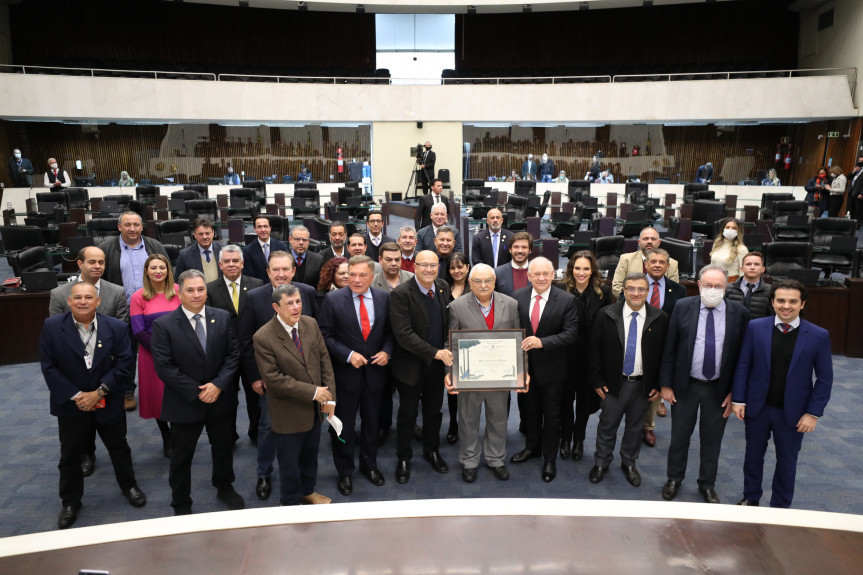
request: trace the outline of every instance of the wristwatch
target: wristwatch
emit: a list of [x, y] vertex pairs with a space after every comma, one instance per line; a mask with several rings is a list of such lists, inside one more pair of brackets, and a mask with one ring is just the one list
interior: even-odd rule
[[109, 389], [104, 383], [100, 383], [100, 384], [96, 391], [98, 392], [100, 398], [103, 398], [108, 394], [110, 390]]

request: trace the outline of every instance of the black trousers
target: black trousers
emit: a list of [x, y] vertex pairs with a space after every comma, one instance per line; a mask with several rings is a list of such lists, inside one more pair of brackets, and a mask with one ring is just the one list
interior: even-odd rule
[[521, 400], [519, 408], [522, 412], [522, 421], [525, 425], [526, 449], [534, 451], [541, 448], [545, 461], [555, 462], [559, 444], [561, 424], [560, 417], [565, 385], [563, 380], [552, 382], [539, 382], [532, 377], [529, 392], [518, 395]]
[[190, 423], [171, 422], [171, 448], [172, 452], [169, 475], [169, 484], [172, 490], [172, 507], [191, 505], [191, 469], [193, 457], [202, 431], [206, 426], [212, 456], [212, 484], [218, 489], [230, 487], [235, 479], [233, 468], [233, 443], [231, 419], [234, 414], [230, 412], [219, 416], [210, 416], [201, 421]]
[[571, 378], [566, 383], [561, 409], [561, 443], [573, 442], [583, 442], [586, 435], [586, 428], [590, 415], [599, 410], [600, 400], [594, 389], [590, 389], [586, 381], [578, 381]]
[[397, 459], [410, 459], [413, 454], [411, 446], [414, 426], [418, 415], [420, 400], [422, 404], [423, 424], [423, 453], [429, 453], [438, 450], [440, 445], [440, 432], [442, 420], [442, 410], [444, 390], [443, 378], [444, 374], [443, 363], [434, 360], [431, 365], [422, 370], [419, 380], [410, 384], [397, 380], [400, 401], [397, 418]]
[[125, 414], [120, 422], [108, 425], [98, 423], [94, 413], [89, 412], [77, 417], [58, 417], [58, 427], [61, 453], [58, 468], [60, 472], [59, 494], [64, 505], [78, 505], [82, 500], [84, 488], [84, 479], [79, 458], [86, 450], [93, 436], [98, 433], [110, 456], [117, 481], [124, 492], [136, 484], [132, 462], [131, 451], [126, 439], [126, 425]]
[[844, 195], [837, 195], [831, 194], [829, 198], [829, 217], [839, 217], [839, 213], [843, 202], [845, 197]]
[[[245, 376], [240, 379], [242, 383], [242, 388], [245, 395], [246, 403], [246, 407], [249, 423], [247, 434], [252, 441], [257, 442], [259, 421], [261, 416], [261, 412], [258, 400], [259, 396], [253, 389], [251, 385], [252, 381], [250, 377]], [[234, 426], [236, 429], [236, 416]]]
[[[336, 403], [335, 414], [343, 424], [341, 442], [330, 426], [334, 464], [340, 477], [351, 476], [354, 470], [354, 453], [359, 439], [360, 455], [359, 466], [361, 471], [378, 470], [376, 458], [378, 447], [378, 430], [380, 399], [383, 389], [370, 390], [364, 372], [358, 384], [342, 385], [338, 388], [338, 399]], [[362, 420], [359, 437], [356, 432], [356, 420], [358, 412]]]
[[391, 366], [387, 365], [387, 381], [381, 394], [381, 400], [379, 414], [379, 430], [387, 432], [392, 428], [393, 422], [393, 395], [396, 389], [395, 380], [392, 375]]
[[280, 505], [299, 505], [302, 501], [302, 497], [314, 493], [316, 484], [318, 466], [317, 462], [321, 433], [321, 420], [317, 416], [313, 418], [313, 426], [309, 431], [287, 434], [273, 433], [276, 444], [276, 452], [279, 464], [280, 494]]

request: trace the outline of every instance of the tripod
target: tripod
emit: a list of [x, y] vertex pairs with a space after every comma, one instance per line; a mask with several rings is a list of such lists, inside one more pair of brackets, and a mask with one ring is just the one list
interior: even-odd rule
[[418, 173], [422, 171], [420, 160], [416, 158], [412, 171], [404, 196], [406, 201], [410, 196], [410, 191], [413, 185], [414, 199], [418, 198], [416, 191], [420, 181], [417, 180], [416, 184], [414, 183]]

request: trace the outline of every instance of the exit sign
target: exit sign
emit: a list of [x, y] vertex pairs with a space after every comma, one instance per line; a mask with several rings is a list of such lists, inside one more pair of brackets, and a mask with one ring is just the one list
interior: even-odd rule
[[827, 133], [827, 137], [830, 138], [838, 138], [839, 136], [839, 132], [837, 131], [831, 131]]

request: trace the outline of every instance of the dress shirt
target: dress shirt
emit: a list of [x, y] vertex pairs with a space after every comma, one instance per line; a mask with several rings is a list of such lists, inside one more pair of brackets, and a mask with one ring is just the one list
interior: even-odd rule
[[441, 195], [439, 194], [434, 194], [433, 192], [432, 197], [433, 201], [433, 205], [435, 205], [442, 202]]
[[784, 322], [780, 319], [778, 315], [774, 317], [774, 325], [777, 326], [784, 323], [788, 323], [791, 327], [789, 332], [795, 329], [799, 328], [800, 323], [800, 319], [799, 314], [795, 319], [790, 322]]
[[139, 289], [143, 288], [143, 283], [144, 265], [148, 256], [143, 239], [139, 240], [139, 243], [134, 246], [128, 246], [121, 237], [118, 239], [120, 246], [120, 268], [124, 291], [126, 295], [127, 303], [130, 302], [132, 295]]
[[241, 289], [241, 282], [242, 274], [236, 278], [238, 279], [232, 281], [225, 276], [222, 278], [226, 285], [228, 290], [230, 296], [232, 292], [231, 284], [236, 282], [237, 288], [238, 296]]
[[484, 317], [487, 318], [491, 312], [493, 307], [494, 299], [494, 295], [492, 292], [492, 297], [490, 301], [488, 306], [483, 306], [476, 296], [474, 294], [474, 297]]
[[[197, 320], [193, 317], [196, 313], [189, 310], [182, 305], [181, 308], [188, 319], [193, 332], [196, 332], [196, 326]], [[196, 312], [201, 315], [201, 325], [203, 326], [205, 337], [207, 332], [206, 317], [205, 311], [206, 309], [206, 305], [200, 312]]]
[[531, 290], [531, 295], [530, 304], [528, 312], [530, 318], [535, 304], [536, 302], [536, 298], [539, 294], [540, 298], [539, 303], [540, 304], [539, 319], [541, 322], [542, 315], [548, 301], [550, 291], [551, 287], [541, 294], [540, 294], [534, 289]]
[[[100, 296], [101, 281], [101, 277], [95, 284], [93, 284], [97, 292], [97, 296]], [[81, 275], [79, 275], [77, 280], [79, 283], [84, 281]]]
[[[369, 320], [370, 331], [373, 328], [374, 324], [375, 315], [371, 289], [368, 289], [366, 293], [360, 294], [352, 293], [352, 298], [359, 327], [363, 326], [360, 317], [360, 304], [359, 295], [363, 295], [363, 301]], [[348, 364], [354, 352], [352, 350], [347, 359]]]
[[377, 247], [381, 244], [382, 234], [377, 236], [376, 236], [369, 234], [369, 238], [371, 243]]
[[[428, 297], [428, 291], [432, 291], [434, 297], [436, 297], [435, 290], [436, 292], [436, 286], [432, 283], [431, 287], [427, 288], [422, 285], [419, 280], [417, 275], [414, 275], [414, 279], [421, 293], [426, 297]], [[358, 304], [356, 305], [357, 309], [358, 309]], [[370, 316], [370, 322], [371, 320], [371, 314]]]
[[88, 355], [93, 357], [97, 340], [97, 333], [98, 329], [96, 315], [88, 328], [85, 328], [84, 324], [73, 319], [75, 325], [78, 331], [78, 334], [81, 340], [85, 345], [85, 356]]
[[[301, 340], [299, 325], [299, 321], [292, 325], [290, 325], [283, 321], [280, 316], [276, 313], [276, 318], [278, 321], [286, 331], [289, 337], [293, 340], [293, 335], [292, 333], [295, 328], [297, 331], [297, 337]], [[317, 391], [320, 387], [316, 387], [312, 398], [313, 402], [317, 396]], [[327, 404], [334, 404], [336, 403], [331, 401]]]
[[665, 293], [666, 285], [665, 276], [662, 276], [659, 280], [655, 280], [648, 275], [649, 286], [647, 296], [646, 302], [649, 306], [652, 295], [654, 282], [658, 283], [659, 295], [660, 299], [659, 304], [659, 309], [663, 308], [665, 301]]
[[291, 247], [290, 251], [296, 265], [296, 267], [300, 265], [299, 261], [301, 257], [304, 260], [308, 253], [309, 252], [305, 252], [301, 255], [297, 254]]
[[340, 257], [350, 259], [347, 254], [346, 251], [345, 247], [343, 244], [341, 251], [341, 253], [336, 253], [336, 252], [331, 245], [330, 248], [331, 252], [332, 251], [334, 258], [338, 258]]
[[[650, 304], [646, 303], [637, 311], [637, 332], [636, 351], [633, 372], [629, 375], [633, 377], [643, 375], [642, 346], [642, 339], [643, 331], [646, 320], [646, 306]], [[622, 310], [623, 314], [624, 340], [624, 354], [625, 356], [626, 344], [628, 340], [630, 325], [633, 311], [625, 301]]]
[[[708, 313], [707, 308], [702, 303], [699, 310], [698, 323], [691, 367], [690, 372], [690, 377], [701, 380], [705, 379], [703, 373], [703, 368], [705, 337], [706, 321]], [[715, 340], [715, 364], [716, 372], [712, 379], [720, 379], [720, 368], [722, 364], [722, 352], [725, 333], [725, 328], [726, 320], [725, 316], [726, 306], [724, 299], [720, 304], [713, 309], [713, 313]]]

